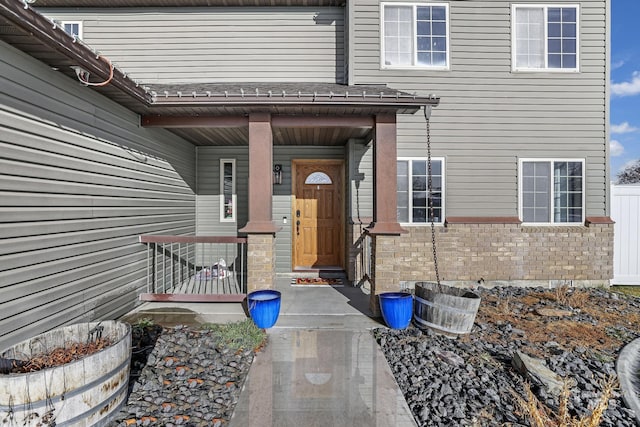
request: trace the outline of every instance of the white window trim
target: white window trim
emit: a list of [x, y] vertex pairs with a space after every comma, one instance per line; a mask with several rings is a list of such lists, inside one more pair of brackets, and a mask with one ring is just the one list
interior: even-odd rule
[[[434, 222], [435, 225], [444, 225], [445, 219], [445, 210], [446, 200], [445, 193], [446, 189], [445, 184], [445, 157], [432, 157], [431, 160], [434, 161], [440, 161], [441, 165], [442, 175], [441, 174], [442, 189], [441, 193], [442, 193], [441, 221]], [[422, 227], [423, 226], [430, 226], [432, 222], [428, 221], [423, 223], [411, 222], [400, 222], [401, 225]], [[415, 160], [420, 161], [427, 161], [427, 157], [397, 157], [396, 161], [411, 161]], [[413, 207], [412, 202], [412, 197], [409, 197], [409, 204], [408, 208], [411, 213]]]
[[[220, 214], [220, 222], [236, 222], [237, 216], [236, 176], [236, 159], [220, 159], [220, 192], [219, 196]], [[233, 212], [231, 218], [225, 218], [225, 210], [224, 195], [224, 163], [231, 163], [232, 167], [232, 196]]]
[[[380, 68], [383, 70], [387, 69], [398, 70], [430, 70], [445, 71], [450, 70], [450, 15], [448, 3], [420, 2], [380, 2]], [[413, 7], [413, 31], [414, 43], [416, 43], [417, 34], [416, 36], [417, 27], [416, 22], [417, 18], [416, 9], [417, 6], [443, 6], [446, 10], [446, 66], [435, 66], [415, 65], [409, 66], [403, 65], [399, 66], [389, 65], [385, 64], [384, 9], [387, 5], [392, 6], [409, 6]], [[413, 53], [415, 62], [417, 55], [417, 45], [415, 45]]]
[[65, 25], [69, 24], [70, 25], [77, 24], [78, 26], [78, 33], [77, 38], [82, 40], [83, 36], [83, 22], [81, 21], [61, 21], [60, 24], [61, 28], [64, 30]]
[[[580, 73], [580, 49], [581, 41], [580, 8], [580, 4], [565, 4], [561, 3], [555, 4], [538, 4], [532, 3], [522, 4], [518, 3], [511, 6], [511, 56], [512, 72], [552, 73]], [[576, 68], [548, 68], [548, 26], [547, 24], [548, 14], [547, 12], [549, 7], [554, 8], [572, 7], [576, 8]], [[516, 21], [516, 14], [515, 12], [517, 8], [521, 8], [538, 9], [543, 8], [544, 12], [543, 15], [545, 20], [544, 31], [544, 58], [545, 64], [544, 68], [520, 68], [516, 67]]]
[[[523, 158], [518, 160], [518, 206], [519, 218], [523, 226], [583, 226], [586, 219], [586, 195], [585, 191], [586, 187], [586, 164], [585, 159], [567, 158]], [[550, 222], [523, 222], [523, 199], [522, 195], [523, 185], [523, 163], [526, 162], [580, 162], [582, 165], [582, 215], [581, 222], [554, 222], [553, 218], [555, 207], [554, 203], [553, 190], [554, 183], [553, 176], [553, 166], [551, 169], [552, 173], [550, 181], [550, 192], [551, 196], [550, 213]]]

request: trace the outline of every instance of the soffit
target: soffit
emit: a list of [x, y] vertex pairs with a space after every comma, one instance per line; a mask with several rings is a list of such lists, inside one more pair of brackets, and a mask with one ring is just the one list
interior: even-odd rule
[[[344, 145], [350, 139], [370, 139], [370, 129], [341, 127], [337, 128], [329, 128], [317, 127], [312, 129], [292, 127], [293, 128], [279, 128], [273, 129], [273, 145], [280, 145], [338, 146]], [[168, 130], [197, 146], [248, 146], [248, 128], [181, 128]]]

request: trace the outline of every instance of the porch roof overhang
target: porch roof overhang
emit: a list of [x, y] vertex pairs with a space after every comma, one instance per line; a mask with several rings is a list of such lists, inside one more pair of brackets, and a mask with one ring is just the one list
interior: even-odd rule
[[142, 125], [148, 127], [161, 127], [166, 128], [197, 145], [241, 145], [247, 143], [248, 116], [253, 113], [270, 113], [274, 132], [273, 145], [294, 145], [302, 142], [306, 145], [341, 145], [351, 138], [367, 138], [374, 125], [374, 116], [381, 114], [413, 114], [426, 105], [437, 106], [440, 99], [433, 95], [422, 96], [395, 90], [383, 85], [361, 85], [353, 86], [325, 83], [228, 83], [224, 84], [149, 85], [152, 96], [151, 113], [142, 116]]
[[195, 145], [246, 145], [248, 140], [247, 119], [251, 113], [269, 113], [274, 119], [274, 131], [273, 144], [278, 145], [342, 145], [351, 138], [369, 138], [374, 118], [378, 114], [413, 114], [425, 105], [438, 106], [439, 98], [433, 95], [419, 95], [393, 89], [383, 85], [361, 85], [349, 86], [340, 84], [299, 82], [293, 83], [226, 83], [148, 84], [131, 79], [124, 71], [112, 66], [109, 60], [80, 40], [69, 35], [57, 24], [32, 8], [29, 4], [19, 0], [0, 0], [0, 39], [72, 78], [78, 79], [77, 72], [79, 68], [89, 73], [90, 81], [94, 83], [108, 81], [108, 84], [90, 87], [141, 116], [143, 126], [164, 127]]
[[[146, 112], [152, 97], [143, 87], [140, 83], [131, 79], [122, 71], [116, 67], [112, 67], [108, 60], [80, 40], [68, 34], [58, 25], [32, 8], [28, 3], [17, 0], [0, 0], [0, 39], [10, 45], [41, 61], [56, 70], [74, 79], [77, 79], [76, 71], [79, 67], [89, 73], [91, 82], [99, 82], [109, 80], [109, 84], [102, 86], [92, 86], [95, 90], [134, 111], [141, 114]], [[113, 69], [113, 77], [109, 77]]]
[[285, 114], [289, 112], [308, 114], [335, 114], [350, 111], [352, 115], [368, 115], [379, 112], [407, 114], [413, 114], [425, 105], [438, 105], [439, 99], [434, 95], [421, 96], [389, 88], [385, 85], [360, 85], [352, 86], [328, 83], [235, 83], [164, 85], [147, 85], [152, 97], [152, 106], [157, 109], [175, 106], [197, 108], [206, 107], [216, 109], [224, 108], [218, 112], [224, 114], [243, 112], [247, 113], [255, 111]]

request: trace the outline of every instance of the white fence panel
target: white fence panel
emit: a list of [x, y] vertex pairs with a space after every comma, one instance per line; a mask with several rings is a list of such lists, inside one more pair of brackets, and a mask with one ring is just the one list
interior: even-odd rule
[[640, 185], [630, 184], [626, 185], [612, 185], [611, 218], [615, 221], [614, 230], [614, 273], [613, 284], [628, 285], [640, 285]]

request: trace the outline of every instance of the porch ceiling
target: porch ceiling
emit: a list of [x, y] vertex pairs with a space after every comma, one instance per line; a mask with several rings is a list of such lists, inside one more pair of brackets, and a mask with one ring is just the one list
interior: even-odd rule
[[[273, 132], [273, 145], [310, 145], [323, 146], [344, 145], [350, 138], [363, 139], [368, 137], [371, 129], [355, 128], [275, 128]], [[223, 146], [248, 145], [248, 128], [169, 128], [170, 131], [197, 146]]]

